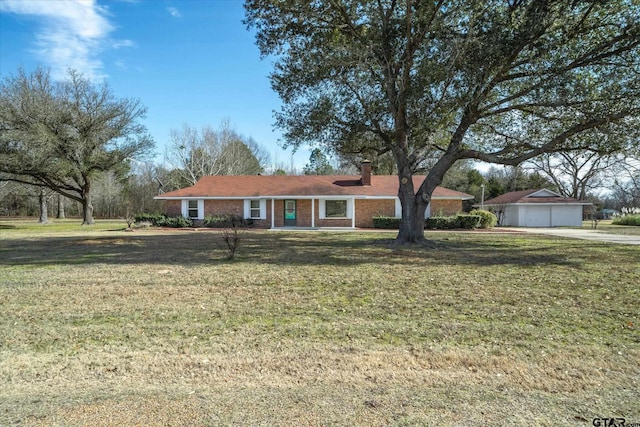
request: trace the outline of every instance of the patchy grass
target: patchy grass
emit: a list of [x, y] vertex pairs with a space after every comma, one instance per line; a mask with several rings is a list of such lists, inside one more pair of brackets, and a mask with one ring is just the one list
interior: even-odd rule
[[322, 233], [246, 232], [235, 261], [228, 261], [216, 244], [216, 232], [151, 230], [117, 231], [113, 223], [74, 229], [0, 222], [0, 425], [478, 425], [590, 425], [594, 417], [626, 417], [627, 422], [640, 422], [640, 340], [638, 312], [640, 272], [638, 247], [510, 233], [429, 233], [435, 247], [392, 247], [393, 233]]

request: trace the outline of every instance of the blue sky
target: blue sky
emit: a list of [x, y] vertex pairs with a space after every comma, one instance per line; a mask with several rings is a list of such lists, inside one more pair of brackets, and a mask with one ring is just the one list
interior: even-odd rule
[[55, 78], [63, 77], [68, 68], [76, 69], [97, 83], [106, 80], [118, 98], [139, 98], [149, 109], [144, 122], [156, 142], [157, 162], [162, 164], [171, 129], [180, 129], [184, 123], [199, 128], [208, 124], [217, 129], [223, 120], [228, 120], [234, 129], [245, 136], [252, 137], [271, 153], [272, 162], [288, 166], [293, 163], [301, 168], [308, 160], [310, 151], [301, 148], [295, 155], [279, 147], [280, 132], [274, 129], [273, 111], [280, 109], [280, 99], [271, 89], [268, 77], [273, 63], [268, 59], [261, 60], [253, 35], [243, 24], [244, 10], [242, 0], [0, 0], [0, 78], [15, 73], [20, 66], [31, 72], [39, 65], [49, 68]]

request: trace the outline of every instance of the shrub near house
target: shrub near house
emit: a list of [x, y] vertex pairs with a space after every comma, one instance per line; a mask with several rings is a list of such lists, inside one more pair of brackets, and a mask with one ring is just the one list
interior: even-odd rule
[[[475, 210], [467, 214], [458, 214], [454, 216], [433, 216], [425, 220], [425, 229], [465, 229], [490, 228], [496, 225], [497, 219], [493, 213], [481, 210]], [[398, 229], [400, 224], [400, 218], [380, 216], [373, 218], [373, 224], [374, 228], [385, 229]]]

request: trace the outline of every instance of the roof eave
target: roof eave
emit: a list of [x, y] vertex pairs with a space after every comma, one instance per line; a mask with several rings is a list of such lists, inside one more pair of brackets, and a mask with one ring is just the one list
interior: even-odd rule
[[[398, 197], [394, 195], [355, 195], [333, 194], [327, 194], [325, 195], [255, 195], [233, 196], [196, 196], [192, 195], [178, 196], [163, 196], [161, 195], [152, 197], [155, 200], [192, 200], [196, 199], [203, 200], [234, 200], [257, 199], [311, 199], [334, 198], [378, 199], [397, 199]], [[431, 200], [469, 200], [474, 199], [474, 196], [432, 196]]]

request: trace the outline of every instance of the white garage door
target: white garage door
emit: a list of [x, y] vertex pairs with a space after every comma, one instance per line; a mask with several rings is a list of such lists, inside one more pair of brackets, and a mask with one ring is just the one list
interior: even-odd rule
[[552, 226], [582, 226], [582, 205], [577, 206], [553, 206], [552, 217]]
[[526, 226], [531, 227], [551, 227], [551, 206], [528, 206], [526, 210]]

